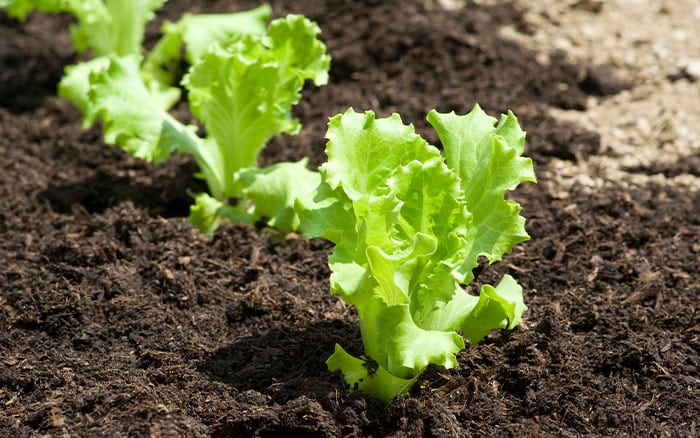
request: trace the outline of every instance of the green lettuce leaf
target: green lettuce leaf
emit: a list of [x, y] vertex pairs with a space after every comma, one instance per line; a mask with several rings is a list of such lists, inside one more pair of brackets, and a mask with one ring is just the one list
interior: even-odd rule
[[216, 44], [224, 46], [243, 35], [261, 35], [265, 33], [265, 24], [270, 17], [272, 11], [270, 5], [262, 5], [252, 10], [233, 13], [207, 14], [184, 14], [180, 20], [176, 22], [166, 21], [161, 28], [163, 36], [159, 40], [144, 62], [143, 70], [157, 78], [158, 83], [172, 84], [176, 81], [175, 72], [182, 57], [191, 65], [203, 57], [212, 45]]
[[408, 305], [399, 306], [388, 306], [379, 313], [376, 319], [377, 339], [381, 339], [383, 349], [386, 353], [386, 369], [394, 375], [405, 378], [416, 377], [430, 364], [438, 365], [449, 369], [457, 366], [456, 354], [464, 348], [464, 341], [455, 331], [428, 330], [423, 329], [416, 325]]
[[74, 105], [80, 109], [83, 115], [82, 127], [86, 129], [95, 123], [97, 116], [97, 110], [94, 106], [89, 97], [91, 84], [90, 77], [95, 74], [108, 68], [111, 61], [109, 56], [103, 56], [65, 68], [64, 75], [58, 85], [58, 95], [71, 101]]
[[536, 182], [531, 158], [521, 157], [524, 147], [525, 135], [513, 114], [503, 115], [496, 126], [496, 119], [488, 115], [476, 104], [471, 112], [462, 116], [453, 113], [441, 114], [433, 110], [428, 115], [427, 119], [435, 129], [444, 147], [446, 163], [458, 176], [464, 192], [467, 208], [472, 214], [469, 253], [465, 259], [460, 270], [464, 277], [463, 282], [468, 283], [472, 278], [472, 269], [478, 266], [478, 256], [483, 255], [491, 262], [497, 261], [516, 244], [530, 239], [524, 227], [525, 219], [519, 215], [521, 208], [516, 202], [504, 200], [504, 193], [515, 188], [522, 181]]
[[296, 133], [300, 127], [299, 121], [290, 117], [291, 107], [297, 103], [305, 80], [310, 78], [320, 85], [326, 79], [330, 60], [321, 41], [315, 38], [320, 31], [317, 25], [302, 16], [290, 15], [283, 19], [274, 20], [265, 36], [244, 35], [226, 47], [215, 46], [194, 65], [182, 81], [188, 91], [191, 110], [205, 125], [210, 141], [203, 146], [217, 149], [200, 155], [206, 160], [210, 157], [216, 159], [199, 166], [213, 196], [218, 199], [237, 198], [242, 195], [236, 176], [241, 169], [257, 167], [257, 157], [269, 140], [282, 133]]
[[372, 370], [365, 360], [354, 357], [345, 351], [340, 345], [336, 344], [335, 351], [326, 362], [330, 371], [341, 371], [344, 376], [346, 382], [352, 390], [360, 390], [380, 400], [390, 400], [396, 396], [404, 393], [415, 383], [415, 378], [411, 379], [403, 379], [392, 374], [382, 368]]
[[250, 168], [239, 171], [237, 177], [244, 187], [242, 191], [243, 198], [252, 202], [250, 213], [254, 222], [266, 218], [267, 225], [285, 231], [290, 231], [298, 229], [300, 221], [294, 209], [294, 202], [297, 197], [303, 197], [314, 191], [319, 184], [321, 178], [318, 173], [307, 169], [307, 158], [293, 163], [285, 162], [279, 163], [263, 168]]
[[243, 223], [252, 224], [253, 222], [251, 215], [239, 207], [230, 205], [213, 197], [206, 193], [199, 193], [194, 196], [195, 202], [191, 207], [189, 219], [198, 230], [204, 234], [213, 234], [220, 225], [221, 221], [225, 219], [235, 223]]
[[142, 43], [146, 24], [154, 18], [154, 11], [160, 8], [166, 0], [66, 0], [67, 5], [66, 10], [78, 18], [78, 23], [71, 26], [70, 32], [75, 46], [80, 51], [91, 49], [97, 57], [115, 53], [120, 56], [131, 55], [141, 55]]
[[[295, 209], [300, 219], [300, 225], [303, 229], [304, 235], [311, 238], [323, 237], [337, 244], [350, 242], [357, 239], [357, 231], [355, 227], [355, 217], [352, 208], [352, 204], [341, 189], [332, 190], [323, 177], [320, 183], [315, 190], [305, 196], [298, 196], [295, 202]], [[324, 169], [319, 169], [320, 174], [324, 173]]]
[[10, 16], [19, 20], [24, 21], [29, 13], [35, 10], [42, 12], [55, 13], [65, 11], [67, 0], [0, 0], [0, 8], [6, 11]]
[[[252, 223], [265, 217], [270, 225], [283, 229], [296, 229], [300, 222], [294, 210], [295, 198], [312, 191], [319, 184], [320, 176], [304, 167], [306, 162], [279, 164], [266, 169], [257, 168], [257, 157], [269, 139], [282, 133], [296, 133], [300, 126], [298, 120], [290, 118], [291, 106], [298, 102], [305, 79], [311, 79], [320, 83], [327, 79], [329, 59], [324, 46], [315, 36], [320, 32], [318, 26], [301, 16], [291, 15], [286, 18], [273, 21], [267, 34], [260, 36], [244, 35], [224, 47], [215, 44], [190, 70], [182, 82], [187, 89], [192, 113], [204, 123], [207, 135], [203, 138], [198, 136], [196, 127], [182, 125], [166, 111], [167, 106], [146, 82], [136, 57], [110, 57], [106, 66], [85, 69], [89, 73], [88, 100], [86, 106], [87, 124], [98, 118], [103, 121], [105, 140], [111, 144], [115, 143], [139, 158], [157, 162], [165, 159], [174, 152], [192, 155], [200, 167], [199, 175], [207, 182], [211, 199], [198, 195], [190, 217], [200, 230], [211, 233], [224, 217]], [[69, 90], [74, 96], [84, 94], [85, 84], [76, 79], [74, 89]]]
[[390, 118], [377, 120], [373, 112], [369, 111], [363, 114], [357, 113], [350, 109], [343, 114], [332, 117], [329, 122], [327, 136], [328, 142], [326, 150], [328, 161], [323, 167], [325, 180], [332, 189], [342, 186], [344, 192], [353, 201], [357, 201], [371, 193], [379, 194], [387, 188], [385, 182], [397, 168], [413, 161], [423, 162], [440, 157], [439, 152], [414, 132], [413, 126], [404, 126], [398, 114], [393, 114]]
[[0, 9], [6, 10], [10, 16], [24, 20], [29, 12], [34, 10], [51, 13], [66, 12], [70, 13], [77, 18], [77, 23], [70, 26], [71, 37], [76, 48], [80, 52], [91, 49], [96, 57], [116, 54], [121, 56], [130, 55], [141, 55], [142, 43], [146, 24], [154, 18], [154, 11], [160, 8], [167, 0], [0, 0]]
[[505, 275], [496, 287], [485, 285], [481, 289], [478, 301], [465, 315], [461, 323], [461, 328], [464, 335], [472, 344], [478, 343], [483, 337], [487, 335], [495, 328], [512, 329], [521, 323], [522, 314], [528, 309], [523, 301], [522, 288], [510, 275]]
[[160, 162], [168, 158], [173, 151], [199, 151], [201, 140], [196, 135], [196, 127], [182, 125], [166, 112], [147, 89], [141, 77], [137, 57], [122, 57], [111, 56], [107, 67], [93, 72], [90, 78], [91, 85], [89, 95], [91, 110], [102, 120], [105, 140], [109, 144], [118, 144], [121, 148], [139, 158], [154, 162]]

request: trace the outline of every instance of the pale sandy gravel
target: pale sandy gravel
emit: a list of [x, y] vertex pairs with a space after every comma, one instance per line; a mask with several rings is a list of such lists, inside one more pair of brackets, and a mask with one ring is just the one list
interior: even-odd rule
[[[700, 0], [514, 0], [527, 12], [525, 17], [532, 31], [526, 34], [507, 26], [499, 30], [501, 35], [537, 52], [539, 61], [546, 64], [552, 56], [564, 54], [571, 61], [586, 65], [610, 65], [620, 80], [632, 84], [631, 88], [611, 97], [591, 97], [586, 111], [552, 110], [553, 115], [561, 120], [573, 121], [602, 135], [602, 153], [580, 163], [556, 161], [545, 170], [545, 179], [560, 185], [563, 193], [573, 182], [594, 188], [609, 185], [644, 185], [650, 181], [670, 183], [692, 190], [700, 190], [700, 177], [684, 174], [671, 178], [630, 170], [654, 163], [675, 163], [694, 154], [700, 154], [700, 70], [700, 46]], [[459, 7], [460, 0], [440, 0], [449, 7]], [[500, 0], [477, 0], [478, 3], [503, 4]], [[677, 80], [670, 80], [670, 76], [696, 76]]]

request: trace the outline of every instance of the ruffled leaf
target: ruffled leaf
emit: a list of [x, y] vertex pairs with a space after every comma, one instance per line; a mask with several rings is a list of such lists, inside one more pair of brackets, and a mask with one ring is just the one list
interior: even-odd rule
[[505, 192], [514, 189], [522, 181], [536, 181], [531, 159], [522, 156], [525, 134], [520, 128], [512, 113], [503, 116], [496, 126], [496, 120], [488, 115], [476, 104], [474, 108], [468, 115], [441, 114], [433, 110], [428, 114], [428, 121], [436, 130], [444, 146], [446, 163], [457, 175], [464, 193], [466, 206], [472, 216], [469, 226], [469, 249], [461, 268], [465, 283], [471, 281], [473, 268], [477, 266], [479, 255], [486, 256], [490, 262], [497, 261], [516, 244], [529, 239], [524, 227], [525, 221], [519, 214], [521, 209], [517, 203], [503, 199]]

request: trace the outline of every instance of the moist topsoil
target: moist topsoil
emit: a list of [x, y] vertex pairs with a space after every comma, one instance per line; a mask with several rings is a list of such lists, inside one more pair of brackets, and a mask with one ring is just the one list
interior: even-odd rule
[[[538, 184], [525, 184], [510, 196], [522, 204], [531, 238], [500, 262], [480, 270], [472, 290], [509, 272], [523, 285], [528, 311], [521, 326], [511, 332], [497, 332], [459, 354], [455, 369], [429, 368], [408, 396], [383, 404], [357, 393], [346, 394], [341, 375], [329, 372], [324, 362], [338, 342], [354, 353], [363, 351], [354, 310], [328, 293], [330, 243], [257, 227], [224, 224], [211, 239], [197, 233], [188, 222], [189, 191], [203, 191], [193, 160], [180, 156], [158, 165], [147, 164], [103, 143], [99, 126], [83, 131], [80, 112], [54, 94], [64, 67], [82, 58], [73, 51], [67, 29], [72, 19], [66, 15], [34, 14], [22, 25], [0, 14], [0, 428], [0, 436], [70, 435], [75, 436], [575, 436], [696, 436], [700, 431], [700, 318], [698, 193], [663, 184], [626, 188], [612, 184], [593, 190], [580, 184], [564, 190], [541, 176]], [[438, 140], [425, 121], [428, 110], [467, 112], [477, 101], [492, 115], [512, 108], [528, 133], [527, 151], [541, 175], [556, 160], [582, 160], [601, 151], [598, 135], [547, 117], [549, 107], [585, 110], [587, 94], [616, 93], [615, 77], [554, 59], [546, 66], [535, 61], [535, 54], [497, 36], [498, 26], [508, 24], [528, 33], [520, 11], [506, 4], [491, 7], [470, 3], [460, 11], [446, 11], [425, 1], [288, 1], [272, 1], [275, 16], [301, 12], [319, 23], [333, 60], [329, 84], [321, 88], [308, 87], [294, 112], [304, 126], [299, 136], [276, 138], [262, 155], [261, 165], [309, 156], [314, 167], [325, 161], [323, 138], [328, 118], [352, 106], [359, 111], [374, 109], [381, 117], [397, 111], [434, 145]], [[221, 12], [258, 6], [251, 1], [169, 1], [148, 30], [147, 44], [155, 42], [162, 19], [175, 19], [185, 12]], [[174, 114], [190, 121], [184, 104]]]

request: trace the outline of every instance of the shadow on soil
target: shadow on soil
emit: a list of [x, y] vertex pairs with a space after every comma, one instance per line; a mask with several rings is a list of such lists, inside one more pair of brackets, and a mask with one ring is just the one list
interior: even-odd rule
[[204, 190], [201, 182], [192, 176], [194, 169], [194, 165], [183, 165], [177, 167], [175, 176], [171, 177], [166, 175], [153, 184], [136, 182], [129, 176], [120, 176], [99, 169], [90, 177], [75, 180], [61, 184], [50, 184], [47, 189], [39, 194], [40, 198], [48, 202], [53, 211], [63, 214], [69, 214], [77, 203], [91, 213], [101, 213], [126, 201], [131, 201], [135, 206], [147, 209], [151, 214], [166, 217], [187, 217], [192, 199], [188, 194], [188, 190], [200, 191]]
[[342, 377], [329, 372], [325, 361], [333, 352], [335, 343], [347, 344], [348, 333], [354, 333], [358, 328], [346, 322], [337, 320], [319, 322], [305, 327], [294, 327], [280, 326], [263, 333], [250, 336], [216, 351], [209, 360], [200, 365], [199, 370], [208, 374], [214, 379], [235, 387], [243, 393], [252, 390], [265, 394], [270, 394], [276, 402], [281, 403], [304, 396], [318, 400], [322, 400], [342, 386]]

